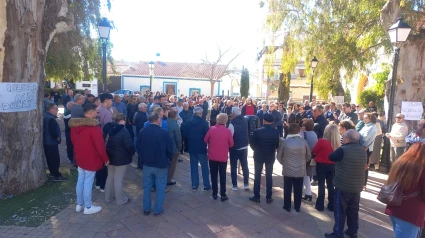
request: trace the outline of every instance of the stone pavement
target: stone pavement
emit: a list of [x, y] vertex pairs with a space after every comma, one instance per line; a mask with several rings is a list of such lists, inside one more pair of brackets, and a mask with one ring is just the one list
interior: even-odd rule
[[[102, 206], [103, 210], [99, 214], [89, 215], [75, 212], [75, 204], [71, 204], [65, 209], [54, 216], [38, 227], [14, 227], [0, 226], [0, 237], [76, 237], [80, 238], [91, 237], [201, 237], [277, 237], [281, 238], [300, 237], [323, 237], [324, 233], [331, 231], [334, 223], [333, 215], [330, 211], [319, 212], [314, 209], [314, 203], [317, 192], [317, 187], [312, 187], [314, 195], [313, 202], [303, 202], [300, 214], [294, 211], [288, 212], [282, 209], [283, 201], [283, 180], [280, 163], [276, 162], [274, 167], [273, 184], [273, 195], [274, 201], [271, 205], [265, 203], [265, 179], [263, 175], [261, 187], [262, 200], [260, 204], [249, 201], [248, 197], [252, 195], [254, 168], [251, 150], [249, 154], [250, 182], [251, 191], [244, 191], [242, 176], [238, 177], [239, 191], [231, 191], [230, 166], [228, 166], [227, 187], [228, 201], [212, 200], [210, 192], [198, 191], [194, 193], [191, 189], [191, 185], [189, 159], [187, 154], [181, 156], [184, 162], [178, 163], [175, 176], [177, 182], [166, 195], [163, 214], [159, 216], [144, 216], [142, 206], [142, 171], [134, 167], [136, 157], [134, 157], [133, 165], [128, 167], [124, 183], [124, 189], [132, 201], [128, 205], [104, 204], [104, 194], [97, 190], [93, 191], [93, 203]], [[385, 206], [377, 201], [376, 197], [380, 187], [386, 179], [386, 175], [370, 172], [369, 176], [368, 191], [362, 192], [360, 208], [359, 237], [369, 237], [373, 238], [388, 237], [393, 237], [392, 228], [389, 218], [383, 213]], [[66, 161], [65, 143], [62, 143], [60, 149], [62, 161], [62, 166], [69, 166]], [[203, 188], [202, 183], [198, 188]], [[151, 193], [154, 198], [156, 193]]]
[[[138, 237], [285, 237], [323, 237], [324, 233], [332, 230], [333, 222], [333, 213], [328, 211], [322, 212], [315, 211], [313, 202], [303, 202], [300, 214], [293, 211], [289, 213], [282, 209], [283, 200], [283, 179], [280, 173], [281, 169], [278, 163], [275, 164], [273, 191], [274, 202], [270, 204], [265, 204], [265, 176], [262, 180], [262, 202], [258, 204], [249, 201], [248, 197], [252, 195], [252, 191], [245, 191], [241, 188], [237, 191], [231, 191], [230, 170], [227, 177], [227, 192], [230, 199], [225, 202], [211, 199], [210, 192], [198, 191], [193, 193], [191, 189], [189, 160], [187, 154], [182, 156], [183, 162], [178, 164], [176, 175], [177, 185], [173, 186], [166, 196], [163, 216], [143, 216], [142, 201], [143, 192], [141, 184], [142, 171], [138, 170], [132, 166], [128, 167], [124, 183], [125, 191], [132, 200], [130, 204], [119, 206], [114, 203], [104, 204], [104, 194], [94, 189], [93, 196], [94, 203], [103, 207], [102, 212], [94, 215], [85, 215], [75, 212], [75, 203], [71, 205], [36, 228], [8, 227], [0, 227], [0, 237]], [[371, 172], [367, 192], [362, 192], [359, 237], [392, 237], [392, 229], [388, 218], [383, 212], [385, 207], [376, 201], [376, 195], [379, 187], [387, 176]], [[253, 187], [253, 160], [250, 152], [250, 187]], [[317, 195], [317, 187], [313, 187], [313, 193]], [[239, 175], [239, 186], [244, 184]]]

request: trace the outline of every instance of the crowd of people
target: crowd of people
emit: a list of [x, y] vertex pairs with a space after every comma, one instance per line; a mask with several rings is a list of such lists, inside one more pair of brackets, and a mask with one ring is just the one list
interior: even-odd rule
[[[396, 237], [415, 237], [399, 235], [408, 232], [417, 234], [424, 224], [425, 208], [425, 180], [412, 176], [410, 171], [415, 171], [415, 175], [425, 176], [424, 163], [425, 148], [421, 142], [425, 142], [425, 121], [420, 121], [416, 130], [409, 134], [402, 114], [396, 114], [396, 121], [389, 132], [373, 101], [363, 110], [359, 104], [343, 104], [309, 101], [302, 103], [253, 100], [246, 98], [170, 95], [148, 92], [143, 95], [128, 95], [120, 96], [107, 93], [95, 97], [87, 90], [81, 94], [69, 90], [63, 95], [65, 131], [68, 161], [78, 167], [77, 198], [76, 211], [91, 214], [101, 211], [101, 207], [92, 205], [91, 200], [92, 187], [95, 179], [97, 189], [105, 193], [105, 202], [116, 201], [120, 206], [131, 201], [123, 192], [123, 181], [126, 170], [135, 153], [138, 158], [137, 167], [143, 170], [143, 207], [145, 216], [151, 213], [151, 193], [147, 191], [157, 192], [153, 211], [154, 215], [162, 214], [166, 187], [175, 185], [174, 175], [180, 154], [188, 152], [190, 160], [192, 190], [197, 191], [200, 186], [198, 168], [200, 163], [203, 191], [211, 191], [212, 199], [229, 200], [226, 191], [226, 172], [229, 159], [232, 190], [239, 190], [237, 177], [240, 169], [243, 179], [243, 190], [249, 190], [248, 147], [254, 151], [254, 177], [253, 195], [248, 199], [259, 204], [261, 200], [260, 192], [261, 174], [265, 166], [266, 190], [266, 203], [273, 203], [272, 182], [273, 166], [276, 159], [282, 166], [284, 185], [284, 210], [300, 212], [302, 200], [313, 201], [311, 186], [318, 185], [318, 195], [314, 206], [319, 212], [327, 209], [335, 213], [335, 223], [333, 231], [324, 237], [357, 237], [360, 192], [367, 189], [368, 171], [379, 166], [382, 137], [388, 137], [391, 143], [391, 170], [388, 183], [398, 182], [408, 192], [420, 190], [420, 196], [411, 197], [399, 207], [387, 206], [386, 213], [391, 217]], [[59, 172], [59, 154], [58, 145], [61, 141], [61, 133], [56, 119], [58, 112], [55, 94], [53, 103], [49, 100], [51, 95], [47, 94], [45, 98], [45, 110], [43, 138], [47, 164], [54, 181], [67, 181]], [[328, 204], [324, 203], [327, 188]], [[220, 194], [217, 188], [220, 179]], [[344, 230], [346, 219], [348, 228]]]

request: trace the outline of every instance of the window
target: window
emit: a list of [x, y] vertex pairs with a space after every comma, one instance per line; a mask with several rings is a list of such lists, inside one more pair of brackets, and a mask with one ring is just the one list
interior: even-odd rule
[[91, 87], [91, 84], [82, 84], [82, 87], [87, 88]]

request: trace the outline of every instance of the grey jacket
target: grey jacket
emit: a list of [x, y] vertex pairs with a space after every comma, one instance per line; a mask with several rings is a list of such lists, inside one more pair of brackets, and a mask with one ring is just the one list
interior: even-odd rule
[[180, 150], [182, 145], [182, 140], [180, 128], [176, 120], [168, 118], [167, 117], [168, 131], [173, 142], [173, 146], [174, 154], [179, 153]]
[[285, 176], [298, 178], [306, 176], [306, 163], [311, 160], [311, 151], [306, 141], [298, 135], [294, 136], [293, 135], [289, 135], [286, 140], [281, 138], [277, 154], [277, 159], [282, 166], [282, 174]]

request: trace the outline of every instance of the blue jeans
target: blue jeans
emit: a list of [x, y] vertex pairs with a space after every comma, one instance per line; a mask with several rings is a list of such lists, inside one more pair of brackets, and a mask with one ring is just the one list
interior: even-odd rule
[[92, 188], [96, 172], [94, 171], [85, 170], [79, 167], [78, 168], [78, 179], [76, 187], [77, 200], [77, 204], [80, 205], [85, 205], [86, 208], [90, 208], [92, 205]]
[[391, 221], [392, 221], [394, 233], [395, 238], [417, 238], [420, 228], [417, 226], [411, 223], [400, 219], [393, 216], [390, 216]]
[[232, 183], [233, 187], [237, 187], [237, 164], [238, 160], [240, 161], [243, 173], [244, 181], [244, 185], [248, 185], [249, 173], [247, 158], [248, 154], [248, 149], [244, 149], [240, 150], [230, 149], [230, 155], [231, 175]]
[[144, 192], [143, 197], [143, 207], [144, 211], [151, 211], [151, 189], [154, 183], [156, 186], [156, 201], [154, 207], [154, 214], [160, 214], [163, 210], [163, 205], [165, 198], [165, 191], [167, 180], [168, 168], [159, 168], [151, 167], [144, 165], [143, 168], [143, 188]]
[[192, 188], [198, 188], [199, 184], [198, 161], [201, 165], [202, 175], [203, 179], [204, 189], [210, 189], [211, 187], [209, 179], [209, 170], [207, 156], [206, 154], [190, 154], [190, 160], [191, 174]]

